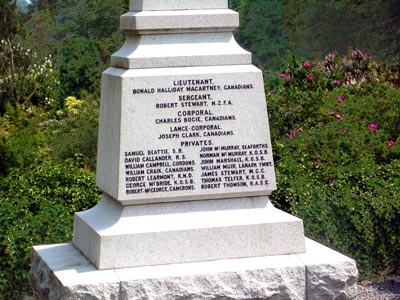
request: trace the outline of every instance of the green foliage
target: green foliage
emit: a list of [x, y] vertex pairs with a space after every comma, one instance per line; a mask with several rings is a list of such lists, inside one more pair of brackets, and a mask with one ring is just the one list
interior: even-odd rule
[[292, 55], [286, 70], [282, 73], [281, 80], [285, 82], [282, 91], [268, 99], [268, 103], [275, 151], [276, 167], [279, 188], [273, 195], [276, 205], [297, 215], [304, 220], [307, 235], [356, 258], [363, 276], [389, 272], [399, 265], [400, 237], [399, 223], [400, 215], [400, 90], [391, 83], [389, 68], [374, 60], [362, 51], [356, 50], [343, 57], [336, 54], [333, 64], [329, 55], [323, 62], [307, 62], [299, 63]]
[[6, 39], [10, 40], [15, 34], [17, 30], [17, 16], [16, 1], [18, 0], [0, 0], [0, 39]]
[[314, 163], [307, 161], [307, 157], [300, 158], [296, 155], [279, 162], [278, 172], [278, 180], [284, 184], [274, 196], [279, 201], [289, 201], [293, 213], [304, 220], [306, 235], [356, 259], [362, 276], [379, 275], [385, 275], [393, 271], [399, 263], [400, 242], [399, 238], [400, 204], [399, 198], [400, 192], [400, 160], [395, 160], [392, 164], [378, 165], [370, 158], [358, 158], [352, 164], [330, 167], [323, 163]]
[[[50, 55], [54, 56], [54, 61], [58, 69], [60, 84], [52, 84], [60, 104], [66, 96], [73, 95], [82, 98], [82, 93], [87, 92], [94, 94], [99, 94], [100, 73], [109, 65], [110, 55], [120, 48], [124, 40], [123, 35], [119, 28], [119, 16], [128, 10], [128, 0], [83, 1], [69, 0], [67, 1], [35, 1], [31, 3], [34, 8], [27, 17], [27, 21], [20, 27], [14, 39], [13, 44], [19, 43], [30, 49], [37, 56], [36, 60], [43, 60]], [[3, 97], [4, 102], [11, 101], [8, 95]], [[37, 86], [41, 85], [39, 81]]]
[[77, 36], [89, 38], [95, 40], [109, 36], [118, 31], [119, 31], [119, 17], [128, 11], [128, 0], [105, 0], [101, 1], [93, 0], [82, 1], [72, 0], [68, 0], [58, 4], [60, 11], [59, 17], [63, 19], [64, 24], [63, 33], [67, 36], [70, 34]]
[[288, 50], [300, 56], [321, 58], [329, 52], [336, 51], [343, 55], [350, 49], [360, 48], [365, 49], [389, 61], [393, 61], [394, 57], [400, 53], [400, 13], [400, 2], [395, 0], [385, 1], [378, 0], [366, 1], [356, 1], [340, 0], [336, 1], [326, 0], [280, 1], [262, 1], [236, 0], [230, 2], [230, 7], [240, 12], [240, 28], [235, 32], [235, 36], [240, 44], [253, 54], [253, 62], [264, 71], [265, 80], [270, 89], [277, 89], [277, 73], [281, 68], [282, 59]]
[[21, 110], [20, 106], [14, 107], [8, 104], [7, 110], [4, 116], [0, 118], [0, 175], [6, 176], [10, 168], [19, 168], [23, 169], [48, 157], [48, 150], [46, 146], [47, 145], [43, 131], [43, 127], [41, 123], [43, 114], [40, 110], [33, 107], [27, 110]]
[[80, 168], [79, 161], [67, 160], [63, 162], [50, 161], [25, 170], [14, 169], [7, 178], [0, 180], [0, 299], [19, 299], [22, 293], [28, 291], [27, 274], [29, 269], [31, 250], [32, 246], [39, 244], [70, 242], [72, 237], [73, 217], [74, 212], [88, 209], [95, 205], [100, 197], [95, 185], [94, 174], [87, 172]]
[[259, 67], [264, 70], [264, 76], [269, 84], [275, 86], [276, 84], [277, 73], [281, 66], [281, 57], [286, 55], [287, 47], [282, 29], [282, 14], [284, 7], [283, 2], [279, 0], [269, 1], [262, 0], [250, 1], [245, 1], [241, 0], [239, 8], [240, 12], [240, 20], [241, 26], [235, 31], [235, 36], [240, 44], [246, 49], [252, 52], [253, 58], [253, 62]]
[[8, 103], [14, 106], [20, 105], [23, 107], [32, 104], [39, 106], [51, 106], [55, 103], [56, 93], [57, 77], [54, 71], [51, 57], [46, 57], [42, 60], [38, 58], [36, 54], [29, 49], [24, 49], [21, 45], [13, 43], [8, 40], [0, 40], [0, 114], [4, 113], [4, 109]]
[[386, 1], [376, 0], [366, 1], [332, 0], [304, 0], [302, 1], [285, 1], [284, 20], [284, 30], [287, 41], [293, 51], [300, 55], [307, 57], [316, 57], [320, 58], [327, 53], [335, 50], [342, 54], [346, 53], [349, 48], [361, 48], [374, 53], [381, 58], [392, 60], [394, 56], [399, 54], [399, 42], [400, 33], [399, 29], [400, 19], [399, 14], [400, 6], [399, 1], [393, 0]]
[[88, 169], [94, 170], [96, 164], [97, 144], [99, 109], [99, 102], [96, 100], [80, 100], [71, 96], [66, 98], [64, 109], [57, 112], [60, 120], [48, 122], [47, 136], [49, 142], [49, 146], [52, 152], [52, 156], [58, 159], [73, 158], [78, 155]]
[[[279, 93], [279, 100], [269, 102], [269, 110], [276, 118], [270, 121], [279, 136], [289, 133], [295, 126], [310, 127], [324, 121], [323, 116], [327, 117], [325, 111], [335, 112], [334, 106], [324, 107], [325, 101], [331, 91], [338, 97], [340, 92], [347, 94], [359, 94], [368, 97], [382, 96], [392, 98], [389, 94], [398, 90], [390, 85], [396, 82], [397, 74], [392, 73], [392, 68], [376, 61], [366, 52], [356, 49], [343, 56], [333, 52], [326, 55], [323, 61], [313, 63], [308, 61], [300, 62], [293, 54], [289, 55], [286, 69], [280, 74], [282, 87]], [[333, 103], [342, 107], [350, 103], [339, 100]], [[379, 106], [377, 100], [368, 102]], [[396, 101], [391, 99], [392, 106], [396, 105]], [[392, 112], [385, 112], [391, 114], [397, 111], [396, 106]], [[384, 109], [390, 109], [385, 104]], [[358, 107], [354, 107], [355, 112]]]
[[96, 44], [102, 61], [108, 64], [110, 55], [120, 48], [124, 40], [123, 34], [119, 29], [119, 17], [128, 11], [128, 0], [105, 0], [101, 1], [93, 0], [83, 1], [70, 0], [60, 2], [58, 5], [60, 12], [57, 18], [63, 20], [59, 27], [59, 34], [64, 37], [64, 41], [73, 38], [79, 37], [91, 40]]
[[31, 7], [34, 8], [39, 11], [56, 9], [55, 8], [57, 1], [58, 0], [31, 0]]
[[230, 9], [235, 10], [237, 10], [238, 9], [240, 4], [240, 0], [228, 0], [228, 4]]
[[99, 95], [101, 73], [104, 67], [96, 44], [90, 39], [78, 37], [70, 40], [63, 46], [60, 52], [59, 65], [60, 81], [62, 88], [61, 94], [63, 98], [69, 95], [81, 96], [84, 91], [98, 95]]
[[59, 27], [53, 14], [48, 10], [35, 10], [30, 15], [28, 20], [23, 25], [19, 34], [15, 37], [15, 41], [24, 47], [30, 49], [37, 54], [38, 59], [43, 59], [51, 54], [55, 65], [57, 65], [58, 51], [62, 47], [63, 42], [59, 33]]

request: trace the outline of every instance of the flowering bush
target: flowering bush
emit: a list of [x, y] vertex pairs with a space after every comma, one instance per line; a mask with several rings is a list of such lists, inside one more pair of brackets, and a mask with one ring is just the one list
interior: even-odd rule
[[323, 66], [326, 73], [330, 78], [334, 78], [343, 85], [358, 85], [361, 83], [369, 82], [370, 83], [375, 81], [378, 82], [388, 80], [393, 78], [388, 71], [389, 71], [386, 65], [381, 63], [381, 64], [374, 60], [371, 54], [359, 49], [355, 49], [349, 53], [349, 55], [342, 57], [335, 52], [327, 54], [323, 62]]
[[[306, 233], [310, 236], [357, 259], [362, 274], [367, 275], [383, 271], [387, 272], [399, 265], [400, 237], [399, 223], [400, 215], [400, 91], [390, 78], [387, 67], [383, 66], [361, 51], [357, 50], [344, 57], [334, 56], [334, 64], [326, 63], [331, 60], [331, 53], [324, 61], [300, 63], [292, 56], [284, 74], [282, 90], [268, 99], [272, 136], [274, 143], [278, 189], [272, 196], [276, 205], [297, 215], [304, 220]], [[312, 81], [309, 74], [313, 74]]]
[[0, 113], [5, 111], [6, 104], [10, 104], [14, 106], [20, 105], [24, 108], [31, 103], [39, 106], [52, 107], [56, 104], [57, 85], [58, 87], [57, 73], [54, 69], [51, 55], [47, 57], [42, 61], [39, 60], [36, 54], [29, 49], [24, 49], [21, 45], [13, 43], [7, 40], [0, 40]]

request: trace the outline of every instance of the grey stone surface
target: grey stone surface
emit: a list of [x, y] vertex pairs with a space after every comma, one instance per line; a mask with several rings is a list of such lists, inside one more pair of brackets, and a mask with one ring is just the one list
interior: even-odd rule
[[232, 32], [219, 32], [214, 34], [202, 33], [190, 33], [178, 36], [173, 34], [162, 35], [158, 34], [150, 35], [128, 35], [122, 48], [111, 57], [111, 66], [126, 69], [166, 68], [173, 67], [219, 66], [228, 65], [249, 65], [251, 62], [251, 54], [240, 47], [234, 39]]
[[227, 272], [220, 274], [202, 274], [197, 276], [160, 278], [148, 280], [128, 282], [123, 282], [121, 287], [122, 295], [121, 300], [137, 300], [141, 299], [168, 300], [182, 299], [189, 300], [194, 299], [211, 300], [222, 299], [241, 300], [268, 299], [272, 300], [285, 299], [290, 299], [297, 300], [304, 299], [304, 281], [301, 281], [303, 271], [301, 267], [295, 268], [269, 269], [249, 270], [243, 273], [237, 272]]
[[56, 245], [37, 246], [33, 248], [32, 255], [32, 266], [29, 275], [29, 282], [37, 298], [41, 300], [93, 300], [108, 299], [115, 300], [119, 299], [120, 289], [119, 279], [113, 270], [99, 271], [71, 244], [60, 244]]
[[[271, 146], [263, 80], [261, 71], [252, 65], [140, 69], [129, 69], [110, 68], [103, 73], [97, 169], [97, 185], [105, 192], [124, 205], [163, 202], [171, 202], [268, 195], [277, 188]], [[186, 88], [206, 87], [214, 90], [201, 92], [190, 92]], [[165, 176], [166, 180], [153, 180], [150, 171]], [[152, 167], [152, 162], [161, 162], [161, 167]], [[207, 180], [213, 180], [212, 188], [208, 188]], [[196, 81], [209, 83], [207, 84], [188, 84]], [[189, 100], [198, 96], [206, 100]], [[186, 171], [174, 172], [179, 167]], [[163, 184], [152, 188], [151, 184]], [[131, 184], [137, 184], [136, 188], [131, 188]], [[162, 154], [153, 154], [157, 151], [162, 151]], [[187, 176], [181, 180], [178, 176]]]
[[158, 10], [156, 11], [165, 10], [180, 10], [215, 9], [221, 9], [228, 8], [228, 0], [191, 0], [190, 1], [176, 0], [130, 0], [130, 11], [135, 11]]
[[171, 299], [200, 300], [264, 300], [276, 299], [287, 300], [356, 300], [356, 281], [357, 271], [355, 261], [306, 238], [307, 253], [303, 254], [247, 258], [155, 266], [151, 266], [99, 271], [71, 244], [40, 246], [34, 248], [30, 281], [40, 300], [110, 300], [166, 300]]
[[274, 208], [267, 197], [258, 197], [156, 204], [131, 206], [123, 206], [106, 195], [97, 206], [90, 210], [76, 214], [74, 228], [74, 244], [100, 269], [124, 268], [142, 266], [250, 257], [300, 253], [305, 252], [303, 225], [301, 220]]
[[357, 282], [358, 272], [355, 261], [349, 259], [345, 256], [327, 247], [323, 246], [312, 240], [307, 240], [306, 247], [308, 251], [304, 254], [298, 254], [299, 258], [303, 261], [306, 267], [306, 278], [307, 294], [309, 298], [315, 300], [338, 299], [356, 299], [357, 289]]
[[188, 10], [166, 11], [153, 11], [129, 12], [121, 16], [120, 21], [122, 30], [128, 32], [139, 34], [162, 33], [169, 33], [202, 32], [216, 32], [225, 31], [232, 32], [235, 28], [239, 26], [239, 16], [237, 12], [227, 9], [221, 9], [219, 10]]
[[[112, 55], [111, 65], [115, 67], [130, 69], [208, 66], [229, 65], [242, 65], [251, 64], [251, 54], [240, 47], [236, 42], [233, 36], [233, 30], [239, 26], [239, 17], [237, 13], [227, 8], [227, 1], [194, 1], [151, 1], [131, 1], [131, 7], [139, 11], [127, 13], [121, 17], [121, 28], [127, 35], [125, 44], [118, 52]], [[172, 6], [179, 10], [169, 10]]]

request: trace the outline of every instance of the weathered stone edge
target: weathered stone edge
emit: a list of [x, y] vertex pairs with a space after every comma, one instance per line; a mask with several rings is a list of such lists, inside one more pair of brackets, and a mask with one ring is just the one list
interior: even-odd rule
[[284, 299], [303, 299], [312, 300], [343, 299], [356, 299], [356, 282], [358, 274], [355, 261], [313, 241], [307, 240], [307, 253], [303, 254], [197, 263], [101, 271], [97, 271], [79, 251], [71, 244], [40, 246], [34, 248], [32, 256], [32, 268], [28, 278], [32, 287], [40, 300], [96, 300], [114, 299], [112, 300], [161, 299], [216, 299], [223, 297], [234, 300], [267, 299]]

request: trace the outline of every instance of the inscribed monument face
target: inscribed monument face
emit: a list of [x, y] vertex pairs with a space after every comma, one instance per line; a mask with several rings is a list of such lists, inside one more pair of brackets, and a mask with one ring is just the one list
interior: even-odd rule
[[[103, 81], [116, 81], [122, 86], [119, 109], [121, 114], [120, 134], [114, 143], [120, 145], [117, 175], [119, 179], [117, 186], [111, 179], [98, 182], [100, 187], [120, 201], [128, 204], [135, 203], [211, 199], [260, 195], [269, 195], [276, 187], [264, 91], [261, 72], [253, 66], [228, 66], [166, 69], [129, 70], [122, 72], [112, 68], [105, 72]], [[102, 109], [107, 111], [108, 118], [113, 110], [117, 114], [109, 120], [116, 120], [119, 112], [115, 110], [115, 95], [103, 95], [106, 100]], [[115, 89], [109, 89], [113, 94]]]

